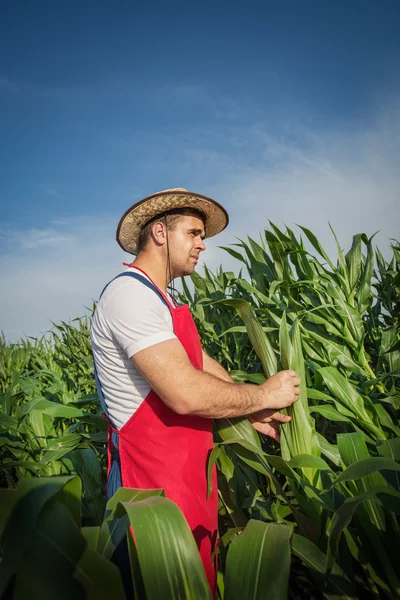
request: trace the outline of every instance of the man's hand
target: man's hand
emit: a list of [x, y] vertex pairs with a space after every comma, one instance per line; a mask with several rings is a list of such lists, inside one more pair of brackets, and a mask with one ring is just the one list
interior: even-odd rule
[[285, 423], [291, 421], [291, 417], [283, 414], [272, 409], [266, 409], [247, 416], [248, 419], [255, 429], [262, 434], [270, 437], [279, 443], [280, 439], [280, 433], [279, 428], [281, 423]]
[[281, 409], [289, 406], [296, 402], [300, 393], [300, 385], [301, 381], [294, 370], [283, 370], [268, 378], [260, 387], [266, 389], [268, 396], [268, 400], [267, 407], [270, 409]]

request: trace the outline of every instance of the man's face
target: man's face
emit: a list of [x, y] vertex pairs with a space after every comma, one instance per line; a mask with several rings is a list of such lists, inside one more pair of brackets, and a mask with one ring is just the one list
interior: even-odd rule
[[203, 240], [205, 235], [204, 224], [201, 218], [194, 216], [187, 216], [185, 215], [176, 223], [173, 229], [169, 230], [168, 235], [168, 240], [171, 270], [172, 278], [190, 275], [194, 270], [198, 261], [200, 253], [206, 248]]

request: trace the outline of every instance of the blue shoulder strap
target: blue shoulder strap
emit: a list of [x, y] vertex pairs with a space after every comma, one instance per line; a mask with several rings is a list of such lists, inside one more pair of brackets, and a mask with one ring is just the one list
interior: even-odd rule
[[101, 298], [105, 290], [111, 282], [118, 278], [127, 276], [137, 280], [144, 284], [147, 287], [156, 293], [158, 296], [167, 307], [170, 308], [169, 304], [162, 294], [149, 280], [144, 277], [139, 273], [129, 272], [123, 272], [118, 275], [112, 280], [108, 283], [106, 285], [103, 289], [100, 295], [99, 299]]

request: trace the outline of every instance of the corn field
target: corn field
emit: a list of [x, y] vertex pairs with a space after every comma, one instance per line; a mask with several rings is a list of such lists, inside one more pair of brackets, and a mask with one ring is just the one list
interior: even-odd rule
[[[365, 234], [355, 234], [350, 250], [344, 255], [337, 239], [337, 257], [332, 261], [312, 232], [302, 226], [300, 234], [271, 225], [258, 241], [248, 238], [224, 249], [238, 262], [236, 272], [204, 270], [204, 276], [193, 273], [191, 285], [184, 281], [180, 301], [189, 302], [206, 352], [225, 366], [236, 382], [260, 383], [281, 369], [294, 369], [302, 379], [301, 397], [288, 411], [293, 420], [281, 426], [281, 445], [258, 434], [246, 419], [215, 420], [215, 444], [207, 470], [217, 463], [219, 496], [218, 597], [233, 600], [237, 598], [400, 599], [400, 577], [397, 566], [400, 549], [399, 521], [400, 505], [400, 245], [393, 241], [388, 262]], [[191, 534], [179, 510], [159, 491], [120, 490], [104, 505], [106, 427], [95, 391], [88, 319], [77, 319], [74, 323], [55, 325], [51, 338], [0, 344], [1, 541], [0, 598], [125, 598], [119, 571], [112, 560], [115, 548], [133, 526], [136, 543], [127, 535], [135, 598], [211, 598]]]

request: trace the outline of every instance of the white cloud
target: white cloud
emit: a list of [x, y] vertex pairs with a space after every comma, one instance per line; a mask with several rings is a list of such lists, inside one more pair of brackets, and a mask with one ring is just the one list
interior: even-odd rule
[[[214, 197], [228, 209], [232, 220], [228, 229], [216, 238], [208, 240], [204, 261], [213, 269], [222, 263], [227, 271], [239, 265], [217, 246], [235, 243], [236, 237], [257, 236], [267, 225], [268, 218], [280, 228], [285, 224], [296, 229], [295, 222], [313, 230], [332, 257], [336, 252], [335, 243], [328, 226], [328, 220], [337, 233], [342, 247], [349, 248], [354, 233], [364, 232], [370, 235], [380, 230], [375, 240], [385, 254], [389, 255], [389, 238], [399, 238], [400, 208], [399, 196], [400, 182], [400, 104], [393, 103], [362, 131], [350, 126], [333, 127], [327, 132], [316, 131], [294, 121], [264, 122], [259, 119], [248, 127], [232, 121], [223, 126], [178, 131], [172, 136], [161, 133], [158, 139], [152, 139], [152, 154], [144, 158], [153, 161], [154, 173], [158, 163], [173, 165], [173, 174], [179, 173], [179, 181], [175, 183]], [[0, 297], [0, 325], [9, 340], [17, 340], [21, 334], [36, 335], [50, 328], [50, 321], [68, 320], [82, 314], [93, 298], [97, 297], [104, 284], [116, 274], [127, 257], [115, 243], [115, 227], [120, 215], [110, 214], [97, 217], [56, 220], [43, 230], [17, 231], [0, 231], [0, 284], [3, 292]]]

